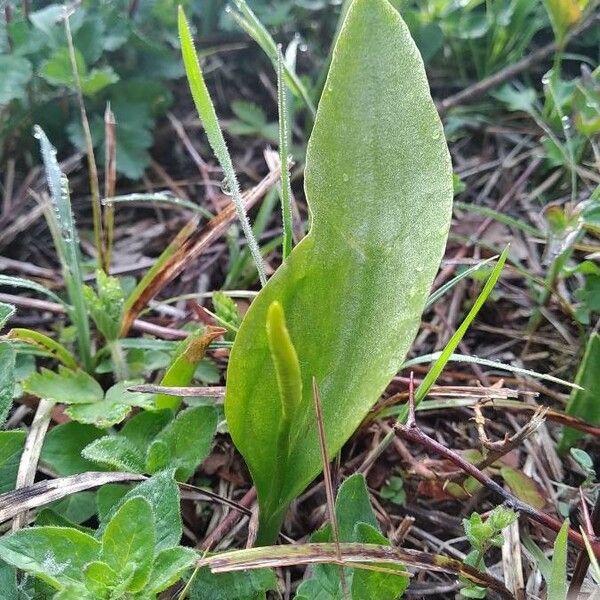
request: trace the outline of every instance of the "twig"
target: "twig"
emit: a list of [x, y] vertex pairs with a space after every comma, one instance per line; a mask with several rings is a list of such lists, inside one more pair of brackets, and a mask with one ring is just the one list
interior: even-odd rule
[[[16, 490], [30, 486], [34, 480], [45, 435], [48, 428], [54, 403], [48, 400], [40, 399], [34, 418], [27, 436], [24, 449], [19, 465], [15, 488]], [[25, 525], [27, 520], [27, 511], [23, 510], [15, 515], [12, 524], [12, 531], [16, 531]]]
[[550, 43], [533, 52], [519, 61], [484, 79], [468, 87], [438, 103], [437, 108], [442, 115], [455, 106], [471, 102], [481, 97], [488, 91], [513, 78], [562, 48], [595, 23], [600, 18], [592, 12], [588, 18], [568, 33], [560, 46], [557, 42]]
[[[468, 462], [457, 453], [443, 445], [427, 435], [417, 425], [410, 427], [396, 421], [394, 430], [407, 439], [422, 446], [428, 450], [437, 453], [456, 465], [497, 495], [502, 498], [505, 504], [511, 508], [523, 514], [532, 520], [558, 533], [561, 529], [562, 523], [556, 518], [542, 512], [520, 500], [475, 466]], [[581, 548], [585, 549], [585, 543], [582, 535], [573, 529], [569, 529], [568, 536], [571, 541]], [[600, 557], [600, 542], [592, 538], [591, 543], [595, 555]]]
[[[226, 536], [244, 515], [240, 512], [230, 512], [203, 541], [200, 548], [204, 550], [207, 550], [213, 547], [225, 536]], [[240, 506], [247, 509], [255, 502], [257, 495], [256, 488], [252, 486], [245, 494], [239, 502]]]
[[225, 395], [225, 387], [220, 386], [198, 387], [177, 387], [148, 384], [140, 384], [127, 387], [128, 391], [156, 394], [162, 394], [181, 397], [202, 397], [223, 398]]
[[[580, 550], [574, 569], [567, 596], [569, 600], [577, 600], [590, 563], [589, 555], [586, 548]], [[589, 520], [592, 530], [587, 532], [591, 540], [600, 532], [600, 493], [596, 499], [595, 505]], [[585, 500], [582, 500], [586, 510]]]
[[[339, 530], [335, 508], [335, 502], [330, 467], [330, 462], [327, 449], [322, 410], [322, 406], [318, 386], [314, 375], [312, 379], [313, 397], [318, 428], [320, 449], [322, 458], [325, 488], [333, 541], [336, 549], [336, 556], [340, 564], [342, 563], [342, 557], [340, 546]], [[343, 566], [339, 566], [339, 572], [343, 598], [350, 599], [348, 587]]]

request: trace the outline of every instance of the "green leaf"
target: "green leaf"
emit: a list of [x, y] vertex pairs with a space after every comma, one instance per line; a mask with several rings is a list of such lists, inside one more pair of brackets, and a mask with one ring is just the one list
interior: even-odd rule
[[26, 343], [50, 353], [51, 357], [57, 359], [65, 366], [71, 369], [77, 369], [77, 362], [71, 353], [61, 344], [40, 332], [24, 328], [12, 328], [8, 335], [9, 339]]
[[9, 304], [4, 303], [0, 303], [0, 329], [2, 329], [14, 314], [16, 310], [14, 306]]
[[126, 438], [139, 449], [140, 452], [144, 453], [151, 442], [168, 423], [172, 420], [173, 416], [172, 411], [167, 409], [156, 411], [143, 411], [128, 420], [118, 434]]
[[141, 473], [145, 472], [144, 456], [138, 447], [137, 447], [125, 437], [112, 435], [101, 438], [94, 441], [83, 449], [82, 456], [86, 459], [102, 466], [102, 467], [118, 471]]
[[91, 536], [73, 528], [53, 527], [30, 527], [4, 537], [0, 539], [0, 558], [10, 564], [39, 578], [59, 590], [67, 585], [80, 583], [83, 578], [83, 570], [86, 564], [97, 559], [99, 555], [101, 544]]
[[251, 102], [240, 100], [233, 100], [230, 105], [231, 109], [238, 118], [245, 122], [258, 128], [260, 128], [265, 125], [267, 121], [265, 113], [262, 108]]
[[217, 426], [217, 412], [212, 406], [199, 406], [184, 410], [158, 434], [148, 449], [148, 458], [152, 453], [152, 449], [156, 443], [163, 444], [167, 451], [168, 461], [162, 465], [155, 464], [148, 472], [155, 472], [160, 469], [169, 468], [176, 469], [176, 479], [183, 481], [187, 480], [198, 466], [209, 454]]
[[13, 346], [8, 342], [0, 341], [0, 427], [4, 424], [10, 410], [12, 403], [15, 386], [15, 375], [16, 353]]
[[178, 16], [178, 25], [183, 59], [190, 89], [198, 114], [206, 132], [209, 143], [223, 171], [239, 220], [258, 271], [262, 285], [266, 284], [266, 278], [263, 261], [246, 213], [239, 185], [228, 149], [220, 127], [216, 113], [207, 88], [194, 46], [193, 40], [182, 7], [179, 5]]
[[26, 87], [31, 79], [33, 72], [32, 65], [27, 59], [9, 54], [2, 54], [0, 57], [0, 71], [3, 75], [0, 79], [0, 106], [6, 105], [14, 99], [26, 99]]
[[572, 26], [578, 22], [582, 14], [582, 8], [587, 2], [579, 0], [544, 0], [544, 4], [550, 18], [556, 39], [559, 44], [562, 42], [566, 34]]
[[100, 401], [95, 403], [71, 405], [64, 411], [70, 418], [81, 423], [93, 425], [100, 428], [107, 428], [119, 423], [125, 419], [131, 410], [131, 407], [117, 402], [110, 402]]
[[520, 471], [516, 469], [506, 466], [502, 466], [501, 471], [502, 477], [513, 493], [521, 500], [540, 510], [546, 506], [546, 499], [535, 482], [529, 477]]
[[565, 520], [556, 538], [554, 545], [554, 550], [551, 563], [550, 573], [550, 577], [547, 583], [547, 598], [554, 600], [566, 600], [567, 596], [567, 559], [569, 522]]
[[[379, 573], [374, 571], [357, 568], [353, 569], [351, 592], [353, 600], [359, 600], [370, 598], [381, 600], [396, 600], [402, 596], [410, 583], [410, 579], [403, 565], [387, 565], [381, 565], [388, 570], [392, 569], [399, 572], [398, 576], [388, 573]], [[358, 522], [355, 527], [355, 541], [363, 543], [383, 545], [390, 545], [389, 541], [374, 526]]]
[[161, 472], [133, 488], [115, 505], [110, 510], [101, 524], [98, 533], [102, 533], [105, 527], [105, 520], [110, 520], [117, 510], [131, 498], [141, 497], [146, 499], [150, 504], [155, 517], [156, 537], [156, 551], [178, 546], [182, 533], [182, 526], [179, 503], [180, 499], [178, 487], [171, 472]]
[[[202, 360], [210, 343], [223, 334], [225, 330], [214, 327], [209, 327], [204, 331], [200, 330], [193, 333], [179, 345], [171, 363], [161, 380], [160, 385], [167, 386], [187, 386], [191, 382], [199, 362]], [[164, 394], [158, 394], [155, 399], [155, 407], [160, 408], [169, 408], [175, 411], [181, 403], [181, 398]]]
[[0, 561], [0, 597], [8, 599], [19, 599], [19, 594], [17, 586], [17, 578], [16, 569], [3, 561]]
[[41, 454], [41, 460], [52, 468], [58, 475], [67, 476], [97, 469], [96, 465], [81, 457], [82, 450], [93, 441], [103, 436], [104, 432], [96, 427], [75, 422], [68, 422], [52, 428], [45, 437]]
[[119, 575], [106, 562], [98, 561], [90, 562], [85, 568], [84, 573], [84, 579], [86, 587], [96, 598], [102, 599], [110, 597], [110, 590], [115, 587], [119, 582]]
[[23, 278], [7, 275], [0, 274], [0, 285], [26, 289], [34, 291], [47, 297], [53, 301], [65, 306], [66, 306], [65, 302], [53, 292], [37, 282]]
[[92, 69], [86, 76], [81, 78], [81, 89], [83, 94], [87, 96], [93, 96], [95, 95], [106, 87], [118, 81], [119, 77], [109, 65], [105, 67]]
[[[578, 370], [575, 382], [584, 389], [573, 389], [566, 408], [567, 414], [580, 418], [592, 425], [600, 425], [600, 403], [598, 395], [600, 388], [600, 334], [594, 332], [588, 341], [583, 359]], [[559, 452], [563, 453], [570, 449], [577, 441], [583, 437], [583, 433], [572, 428], [564, 427], [562, 436], [559, 446]]]
[[[59, 86], [64, 86], [75, 89], [75, 82], [68, 48], [64, 47], [56, 51], [40, 68], [39, 73], [48, 83]], [[75, 57], [78, 73], [83, 79], [88, 71], [83, 56], [79, 50], [75, 49]]]
[[106, 275], [101, 269], [96, 270], [96, 281], [97, 291], [95, 291], [89, 286], [84, 286], [83, 291], [89, 311], [96, 325], [106, 340], [110, 341], [115, 340], [118, 336], [122, 318], [125, 299], [119, 279], [112, 277]]
[[189, 591], [190, 600], [266, 600], [266, 591], [277, 590], [277, 580], [273, 571], [264, 569], [214, 574], [207, 568], [202, 568], [196, 573]]
[[[229, 362], [225, 411], [232, 438], [247, 462], [258, 491], [260, 510], [259, 544], [274, 541], [288, 503], [310, 483], [322, 468], [314, 414], [311, 380], [315, 376], [321, 393], [328, 450], [333, 457], [353, 432], [399, 368], [419, 326], [421, 313], [445, 246], [453, 195], [451, 167], [442, 128], [429, 92], [422, 61], [403, 21], [386, 0], [354, 0], [339, 37], [307, 152], [305, 185], [312, 216], [312, 230], [293, 251], [253, 302], [236, 337]], [[291, 341], [296, 349], [302, 374], [303, 398], [292, 419], [290, 444], [283, 455], [277, 450], [277, 433], [282, 419], [281, 401], [266, 332], [267, 310], [277, 300], [284, 309]], [[278, 467], [285, 476], [279, 481], [272, 480]]]
[[14, 489], [20, 460], [24, 445], [26, 436], [26, 431], [16, 430], [18, 431], [0, 431], [0, 494]]
[[189, 548], [179, 546], [161, 551], [155, 558], [148, 587], [151, 594], [157, 594], [171, 586], [181, 578], [182, 574], [194, 564], [198, 560], [199, 556], [197, 552]]
[[378, 526], [371, 504], [364, 476], [358, 473], [346, 479], [340, 486], [336, 499], [336, 516], [339, 528], [340, 542], [346, 542], [359, 541], [354, 538], [354, 530], [357, 523], [364, 523], [369, 525], [377, 530]]
[[82, 370], [74, 370], [59, 366], [58, 373], [42, 367], [39, 373], [33, 374], [23, 381], [22, 386], [25, 391], [37, 397], [46, 399], [54, 402], [68, 404], [83, 404], [95, 402], [99, 402], [104, 396], [103, 390], [96, 380]]
[[127, 582], [126, 590], [132, 592], [138, 592], [142, 590], [149, 578], [153, 562], [155, 539], [154, 515], [150, 503], [142, 497], [134, 497], [124, 502], [108, 523], [102, 537], [102, 544], [101, 559], [109, 565], [124, 580], [124, 574], [131, 574], [131, 579]]

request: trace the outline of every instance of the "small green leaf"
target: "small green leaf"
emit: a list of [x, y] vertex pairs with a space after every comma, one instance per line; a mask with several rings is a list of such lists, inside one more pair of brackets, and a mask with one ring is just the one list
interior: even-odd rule
[[5, 422], [11, 407], [15, 388], [15, 375], [16, 353], [13, 346], [8, 342], [0, 341], [0, 426], [2, 426]]
[[35, 396], [58, 403], [71, 404], [84, 404], [101, 401], [104, 395], [102, 388], [89, 374], [81, 370], [76, 371], [59, 366], [58, 373], [44, 368], [39, 373], [35, 373], [22, 382], [22, 386], [25, 391]]
[[197, 552], [189, 548], [178, 546], [160, 551], [155, 558], [148, 587], [151, 594], [157, 594], [171, 586], [181, 578], [182, 574], [194, 564], [198, 560], [199, 556]]
[[[392, 569], [399, 572], [398, 576], [388, 573], [383, 573], [357, 568], [353, 569], [351, 588], [352, 600], [361, 600], [369, 598], [380, 600], [396, 600], [402, 596], [410, 583], [410, 578], [403, 565], [387, 565], [380, 565], [388, 570]], [[380, 533], [378, 529], [368, 524], [358, 522], [355, 527], [354, 537], [356, 542], [381, 545], [390, 545], [389, 541]]]
[[529, 477], [520, 471], [511, 467], [503, 466], [501, 469], [501, 474], [504, 480], [513, 493], [521, 500], [540, 510], [546, 506], [546, 499], [536, 483]]
[[354, 529], [357, 523], [364, 523], [369, 525], [377, 530], [378, 526], [371, 504], [364, 476], [357, 473], [346, 479], [340, 486], [336, 499], [336, 516], [339, 528], [340, 541], [344, 542], [359, 541], [354, 539]]
[[20, 460], [24, 445], [26, 436], [26, 432], [21, 430], [15, 431], [0, 431], [0, 494], [14, 489]]
[[106, 562], [98, 561], [93, 561], [86, 566], [84, 572], [84, 579], [86, 587], [96, 598], [103, 600], [110, 597], [110, 592], [119, 582], [119, 575]]
[[54, 527], [30, 527], [4, 537], [0, 539], [0, 558], [10, 564], [41, 579], [59, 590], [66, 586], [82, 582], [84, 568], [88, 563], [98, 559], [101, 547], [100, 543], [91, 536], [72, 528]]
[[83, 94], [87, 96], [93, 96], [108, 86], [118, 81], [119, 77], [109, 65], [105, 67], [92, 69], [86, 76], [81, 78], [81, 89]]
[[182, 526], [180, 510], [180, 501], [179, 490], [171, 472], [166, 471], [155, 475], [132, 489], [116, 504], [111, 508], [98, 529], [98, 534], [101, 534], [106, 526], [106, 520], [111, 518], [120, 507], [131, 498], [141, 497], [146, 499], [150, 504], [155, 517], [156, 537], [156, 551], [173, 547], [179, 544], [182, 533]]
[[3, 75], [0, 79], [0, 106], [4, 106], [16, 99], [24, 99], [26, 96], [26, 87], [31, 79], [33, 72], [31, 63], [25, 58], [3, 53], [0, 57], [0, 71]]
[[12, 305], [0, 302], [0, 329], [2, 329], [13, 315], [16, 311], [15, 307]]
[[551, 563], [550, 579], [547, 582], [547, 598], [554, 600], [566, 600], [567, 596], [567, 561], [568, 539], [569, 522], [565, 520], [556, 538], [554, 545], [554, 550]]
[[154, 553], [155, 541], [154, 515], [150, 503], [142, 497], [134, 497], [124, 502], [108, 523], [102, 537], [102, 544], [101, 559], [122, 577], [124, 573], [132, 572], [132, 576], [127, 585], [127, 591], [134, 592], [140, 592], [148, 581], [151, 571]]
[[96, 283], [97, 291], [95, 291], [89, 286], [84, 286], [83, 291], [90, 314], [96, 325], [106, 340], [111, 341], [115, 340], [118, 336], [121, 324], [125, 299], [124, 295], [119, 279], [107, 275], [99, 268], [96, 272]]
[[158, 434], [149, 449], [149, 457], [156, 442], [165, 446], [170, 460], [160, 468], [176, 468], [176, 478], [181, 481], [188, 479], [197, 467], [209, 454], [217, 426], [217, 414], [214, 408], [210, 406], [199, 406], [184, 410]]
[[[75, 82], [68, 48], [64, 47], [56, 51], [40, 68], [39, 73], [48, 83], [59, 86], [64, 86], [75, 89]], [[87, 68], [82, 54], [75, 48], [75, 58], [78, 72], [81, 77], [85, 76], [87, 72]]]
[[[600, 404], [598, 397], [600, 386], [600, 334], [594, 332], [588, 341], [583, 359], [578, 370], [575, 382], [584, 389], [573, 389], [566, 410], [567, 414], [581, 418], [591, 425], [600, 425]], [[565, 426], [559, 446], [559, 452], [564, 453], [573, 446], [575, 442], [583, 437], [582, 432]]]
[[104, 435], [104, 431], [96, 427], [75, 422], [69, 422], [54, 427], [47, 433], [42, 447], [41, 460], [52, 468], [58, 475], [66, 476], [93, 470], [97, 467], [88, 460], [82, 458], [81, 452], [88, 444]]
[[[199, 363], [203, 358], [210, 343], [224, 333], [224, 329], [209, 326], [205, 331], [200, 330], [193, 333], [179, 345], [171, 364], [164, 375], [160, 383], [164, 386], [184, 386], [189, 385]], [[175, 411], [181, 403], [181, 398], [158, 393], [155, 400], [155, 407], [160, 408], [169, 408]]]
[[144, 473], [144, 458], [142, 452], [131, 442], [126, 437], [111, 435], [96, 440], [84, 448], [81, 454], [86, 459], [111, 470], [138, 473]]
[[190, 90], [199, 116], [206, 132], [209, 143], [223, 171], [239, 220], [258, 271], [262, 285], [266, 283], [264, 264], [247, 216], [239, 185], [228, 149], [220, 127], [214, 107], [208, 91], [196, 52], [193, 40], [183, 9], [180, 4], [178, 12], [178, 27], [183, 59]]
[[115, 402], [111, 403], [103, 401], [87, 404], [78, 404], [69, 406], [65, 411], [68, 416], [81, 423], [93, 425], [100, 428], [107, 428], [119, 423], [126, 418], [131, 410], [130, 406], [125, 405]]
[[190, 589], [190, 600], [266, 600], [266, 591], [277, 590], [277, 580], [273, 571], [265, 569], [226, 573], [214, 574], [207, 568], [202, 568], [196, 573]]

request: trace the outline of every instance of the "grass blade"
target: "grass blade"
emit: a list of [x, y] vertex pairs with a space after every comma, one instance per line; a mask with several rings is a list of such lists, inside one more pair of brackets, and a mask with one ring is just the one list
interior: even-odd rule
[[44, 286], [34, 281], [24, 278], [0, 274], [0, 286], [8, 286], [26, 289], [37, 292], [58, 303], [64, 306], [67, 304], [56, 294]]
[[[468, 314], [440, 353], [435, 362], [415, 392], [415, 406], [419, 404], [440, 375], [455, 350], [458, 346], [474, 319], [494, 288], [499, 278], [508, 255], [509, 247], [506, 247], [500, 256], [496, 265], [482, 290], [475, 301]], [[399, 416], [400, 421], [405, 422], [408, 415], [408, 407], [405, 406]]]
[[7, 337], [12, 340], [17, 340], [41, 349], [44, 351], [49, 352], [52, 357], [56, 359], [69, 368], [74, 369], [78, 368], [77, 362], [73, 356], [63, 345], [49, 337], [39, 332], [30, 329], [22, 328], [13, 328], [9, 333]]
[[291, 189], [289, 168], [288, 127], [287, 119], [288, 115], [287, 111], [286, 90], [284, 78], [284, 59], [281, 50], [281, 45], [277, 49], [277, 88], [279, 123], [279, 153], [281, 174], [280, 189], [280, 194], [282, 210], [283, 236], [283, 259], [285, 260], [291, 252], [293, 243], [292, 219]]
[[569, 522], [565, 521], [556, 538], [554, 545], [554, 550], [551, 563], [549, 580], [547, 582], [547, 598], [554, 600], [566, 600], [567, 596], [567, 576], [566, 571]]
[[460, 273], [437, 290], [431, 294], [425, 306], [426, 309], [429, 308], [458, 283], [480, 269], [491, 261], [496, 260], [499, 256], [493, 256], [465, 270], [464, 272]]
[[[278, 60], [277, 56], [278, 54], [277, 45], [272, 37], [248, 5], [245, 0], [234, 0], [234, 3], [239, 12], [229, 9], [229, 13], [243, 30], [258, 44], [267, 55], [275, 66]], [[295, 72], [284, 63], [283, 68], [286, 82], [295, 95], [302, 99], [310, 111], [313, 117], [316, 115], [316, 109], [305, 87]]]
[[[529, 376], [538, 379], [548, 381], [577, 389], [583, 389], [577, 384], [549, 375], [488, 359], [472, 356], [452, 353], [446, 358], [447, 362], [457, 362], [482, 365], [507, 371], [520, 375]], [[404, 369], [417, 364], [440, 360], [443, 351], [414, 358], [404, 363], [403, 368]]]
[[181, 42], [183, 59], [190, 88], [199, 116], [204, 126], [210, 145], [221, 166], [245, 236], [258, 270], [260, 281], [263, 286], [266, 282], [266, 276], [263, 261], [249, 222], [241, 195], [239, 184], [233, 166], [208, 90], [205, 83], [187, 21], [183, 9], [179, 6], [178, 17], [179, 34]]
[[59, 233], [54, 236], [57, 252], [61, 260], [63, 276], [71, 305], [69, 313], [77, 333], [78, 347], [82, 362], [87, 371], [92, 370], [90, 329], [83, 292], [83, 284], [78, 247], [79, 241], [71, 206], [68, 180], [61, 171], [56, 158], [56, 151], [41, 128], [37, 124], [34, 128], [34, 136], [39, 140], [42, 158], [44, 163], [46, 178], [50, 189], [53, 211], [46, 211], [51, 229]]

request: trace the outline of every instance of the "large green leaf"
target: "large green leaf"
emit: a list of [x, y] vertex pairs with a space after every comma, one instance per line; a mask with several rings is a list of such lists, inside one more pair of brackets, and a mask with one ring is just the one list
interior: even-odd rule
[[4, 424], [8, 415], [12, 402], [15, 385], [15, 370], [16, 354], [12, 344], [0, 340], [0, 426]]
[[[322, 469], [310, 381], [315, 377], [320, 389], [329, 454], [336, 455], [399, 368], [414, 337], [427, 296], [445, 246], [450, 217], [452, 194], [452, 172], [442, 127], [431, 98], [421, 58], [402, 19], [386, 0], [354, 0], [339, 36], [307, 152], [305, 186], [313, 217], [310, 234], [298, 245], [253, 302], [236, 337], [229, 364], [225, 408], [231, 435], [250, 468], [258, 491], [261, 519], [258, 542], [266, 543], [274, 540], [288, 503], [307, 486]], [[285, 450], [277, 450], [283, 410], [266, 331], [267, 310], [275, 300], [284, 308], [289, 335], [299, 358], [303, 390], [301, 402], [291, 416]]]
[[100, 551], [100, 543], [91, 536], [75, 529], [62, 527], [30, 527], [0, 539], [0, 558], [10, 564], [43, 580], [58, 589], [82, 581], [83, 577], [83, 569], [86, 564], [97, 559]]
[[[573, 389], [566, 409], [566, 413], [580, 418], [592, 425], [600, 425], [600, 335], [594, 332], [588, 341], [585, 353], [578, 371], [575, 382], [583, 389]], [[566, 452], [583, 436], [582, 432], [565, 426], [559, 447], [559, 452]]]

